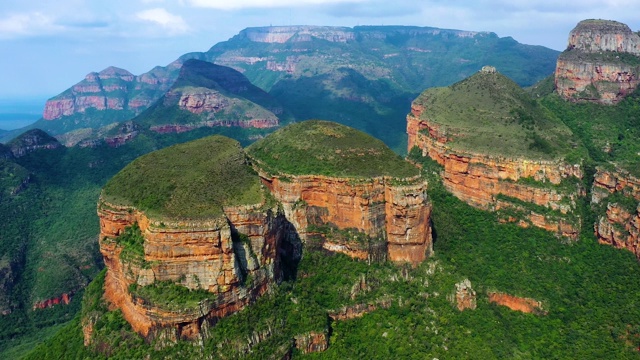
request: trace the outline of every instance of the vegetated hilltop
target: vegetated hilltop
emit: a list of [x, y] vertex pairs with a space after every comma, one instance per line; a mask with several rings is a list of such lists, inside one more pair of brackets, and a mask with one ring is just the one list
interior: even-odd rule
[[516, 221], [524, 226], [535, 225], [575, 239], [580, 228], [580, 220], [574, 213], [579, 195], [583, 192], [579, 182], [582, 177], [581, 158], [587, 156], [577, 137], [554, 115], [534, 100], [519, 86], [492, 67], [488, 66], [469, 78], [445, 88], [428, 89], [412, 103], [412, 111], [407, 118], [407, 129], [410, 149], [417, 147], [417, 151], [445, 166], [442, 175], [445, 187], [455, 195], [473, 205], [487, 209], [500, 210], [505, 221]]
[[429, 221], [431, 206], [426, 195], [427, 183], [420, 176], [417, 168], [401, 158], [379, 140], [352, 128], [332, 122], [314, 120], [293, 124], [277, 131], [247, 147], [248, 153], [257, 168], [264, 183], [276, 199], [282, 203], [286, 216], [298, 230], [302, 239], [310, 242], [314, 246], [345, 253], [353, 257], [378, 261], [388, 259], [392, 261], [419, 264], [431, 253], [431, 229]]
[[[104, 187], [98, 207], [101, 228], [100, 247], [107, 269], [105, 280], [105, 299], [120, 310], [132, 329], [150, 341], [159, 341], [160, 346], [182, 339], [208, 341], [211, 329], [220, 319], [240, 310], [266, 292], [278, 281], [295, 278], [303, 242], [306, 248], [324, 249], [362, 259], [408, 263], [417, 266], [431, 254], [430, 204], [426, 195], [426, 184], [415, 167], [395, 154], [380, 141], [352, 128], [326, 121], [307, 121], [284, 128], [259, 142], [262, 153], [276, 154], [291, 150], [276, 146], [294, 142], [301, 133], [326, 154], [337, 154], [348, 163], [347, 158], [372, 157], [362, 152], [375, 151], [391, 166], [375, 175], [368, 173], [363, 176], [321, 176], [313, 170], [303, 172], [310, 175], [286, 175], [267, 176], [255, 154], [251, 158], [260, 176], [251, 168], [244, 152], [236, 141], [220, 136], [215, 136], [177, 145], [142, 156], [123, 169]], [[96, 316], [86, 316], [82, 319], [86, 344], [94, 343], [93, 328], [101, 319]], [[317, 157], [316, 162], [334, 165], [330, 158]], [[318, 333], [326, 344], [329, 331]], [[347, 144], [355, 144], [352, 153]], [[333, 139], [340, 139], [337, 147]]]
[[587, 101], [605, 104], [613, 104], [619, 102], [627, 95], [633, 92], [640, 82], [640, 35], [632, 31], [627, 25], [612, 20], [583, 20], [570, 32], [567, 49], [559, 55], [555, 75], [555, 82], [558, 94], [563, 98], [574, 101]]

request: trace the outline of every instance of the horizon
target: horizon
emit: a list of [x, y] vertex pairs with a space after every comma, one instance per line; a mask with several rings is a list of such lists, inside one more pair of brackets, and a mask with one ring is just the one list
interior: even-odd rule
[[140, 0], [103, 3], [71, 0], [62, 0], [55, 3], [37, 0], [26, 3], [18, 0], [7, 0], [0, 5], [0, 45], [9, 56], [0, 58], [0, 99], [33, 98], [50, 98], [62, 92], [82, 79], [87, 74], [112, 66], [123, 68], [138, 76], [158, 65], [165, 66], [187, 52], [202, 52], [250, 27], [305, 25], [353, 27], [360, 26], [413, 26], [495, 33], [501, 37], [511, 37], [523, 44], [544, 46], [561, 52], [566, 46], [569, 31], [581, 20], [595, 18], [620, 21], [636, 32], [640, 26], [640, 19], [628, 8], [640, 4], [640, 0], [610, 1], [587, 0], [578, 6], [546, 0], [532, 4], [526, 1], [487, 0], [479, 3], [461, 4], [436, 0], [421, 2], [403, 0], [390, 4], [380, 0], [242, 0], [234, 2], [215, 0]]

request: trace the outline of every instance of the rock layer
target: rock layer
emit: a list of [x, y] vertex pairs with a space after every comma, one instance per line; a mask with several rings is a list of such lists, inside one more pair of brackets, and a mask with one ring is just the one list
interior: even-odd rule
[[614, 104], [632, 92], [640, 83], [640, 36], [629, 29], [627, 25], [613, 21], [597, 20], [586, 20], [581, 22], [570, 32], [567, 49], [559, 56], [555, 73], [555, 83], [558, 94], [568, 100], [583, 100], [606, 104]]
[[545, 315], [548, 313], [543, 308], [541, 302], [534, 299], [529, 298], [525, 298], [519, 297], [504, 293], [495, 292], [488, 293], [489, 298], [489, 302], [495, 303], [499, 305], [505, 306], [515, 311], [520, 311], [526, 313], [532, 313], [538, 315]]
[[[382, 177], [363, 179], [340, 178], [313, 175], [301, 176], [285, 175], [273, 177], [261, 171], [260, 175], [263, 182], [277, 200], [281, 202], [286, 216], [296, 228], [303, 240], [311, 240], [315, 235], [321, 238], [322, 247], [331, 251], [341, 252], [355, 258], [379, 260], [388, 259], [395, 262], [408, 262], [415, 265], [423, 261], [432, 251], [432, 241], [430, 219], [431, 205], [426, 196], [427, 183], [419, 178], [405, 179], [397, 179]], [[350, 229], [365, 236], [357, 241], [348, 236], [341, 236], [339, 230]], [[325, 226], [335, 227], [339, 231], [330, 234], [323, 230]], [[406, 184], [394, 184], [394, 180], [402, 182]]]
[[[148, 338], [162, 337], [173, 341], [180, 338], [193, 339], [206, 335], [206, 329], [220, 318], [237, 311], [266, 291], [275, 280], [279, 270], [276, 258], [276, 253], [281, 241], [290, 234], [284, 217], [258, 205], [226, 208], [224, 217], [203, 221], [162, 222], [151, 219], [135, 208], [114, 205], [101, 201], [98, 212], [101, 224], [100, 249], [108, 269], [105, 281], [105, 297], [115, 306], [121, 309], [125, 318], [137, 332]], [[168, 310], [130, 292], [130, 285], [151, 286], [158, 281], [170, 281], [191, 289], [203, 289], [212, 293], [211, 297], [194, 306]], [[144, 238], [144, 255], [142, 259], [121, 256], [124, 248], [116, 240], [126, 227], [138, 223]], [[245, 242], [237, 240], [239, 234], [245, 235]], [[250, 283], [242, 283], [248, 278], [252, 279]]]
[[[448, 144], [455, 134], [445, 130], [437, 124], [423, 118], [424, 107], [414, 102], [407, 120], [408, 146], [410, 150], [416, 147], [420, 149], [423, 156], [428, 156], [445, 168], [441, 174], [445, 188], [457, 197], [475, 207], [494, 210], [512, 210], [523, 213], [525, 219], [508, 217], [506, 221], [516, 221], [522, 226], [537, 226], [569, 238], [577, 238], [579, 230], [579, 220], [571, 216], [572, 212], [576, 207], [576, 200], [585, 192], [576, 185], [575, 189], [567, 191], [554, 186], [559, 184], [565, 179], [581, 179], [583, 175], [579, 165], [571, 165], [561, 161], [549, 161], [498, 157], [455, 150]], [[557, 214], [553, 217], [527, 210], [519, 204], [515, 203], [511, 199], [551, 210]]]
[[[595, 234], [600, 243], [611, 245], [617, 248], [627, 249], [633, 253], [640, 259], [640, 180], [622, 169], [609, 170], [602, 168], [597, 168], [592, 189], [592, 203], [606, 205], [606, 211], [600, 214], [598, 219], [594, 226]], [[614, 194], [614, 200], [608, 197]]]

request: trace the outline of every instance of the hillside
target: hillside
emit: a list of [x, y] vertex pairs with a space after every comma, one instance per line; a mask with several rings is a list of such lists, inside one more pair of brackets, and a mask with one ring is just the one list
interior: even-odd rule
[[419, 173], [415, 168], [389, 149], [383, 142], [355, 129], [332, 122], [311, 120], [288, 126], [253, 144], [247, 148], [248, 153], [258, 164], [262, 168], [275, 174], [285, 174], [298, 175], [311, 174], [331, 176], [364, 178], [382, 176], [407, 177], [415, 176]]
[[[129, 164], [105, 185], [102, 196], [105, 201], [118, 206], [130, 206], [160, 218], [205, 218], [222, 214], [224, 206], [232, 206], [261, 203], [263, 200], [258, 179], [247, 164], [244, 153], [236, 141], [220, 136], [216, 136], [169, 147], [138, 158]], [[207, 182], [216, 186], [206, 186]]]

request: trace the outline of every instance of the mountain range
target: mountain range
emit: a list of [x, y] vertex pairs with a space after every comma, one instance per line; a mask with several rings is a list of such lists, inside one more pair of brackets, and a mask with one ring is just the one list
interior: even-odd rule
[[[639, 294], [638, 203], [640, 196], [638, 173], [638, 72], [640, 37], [625, 25], [613, 21], [585, 20], [576, 26], [563, 53], [525, 45], [489, 33], [413, 27], [367, 27], [343, 28], [312, 26], [251, 28], [203, 53], [187, 54], [168, 66], [137, 77], [116, 67], [88, 75], [85, 80], [48, 102], [43, 118], [30, 129], [0, 147], [0, 205], [4, 223], [0, 256], [0, 349], [6, 357], [18, 356], [44, 337], [52, 337], [34, 351], [29, 358], [250, 357], [337, 357], [570, 358], [637, 358], [639, 314], [634, 304]], [[409, 154], [408, 163], [389, 150]]]

